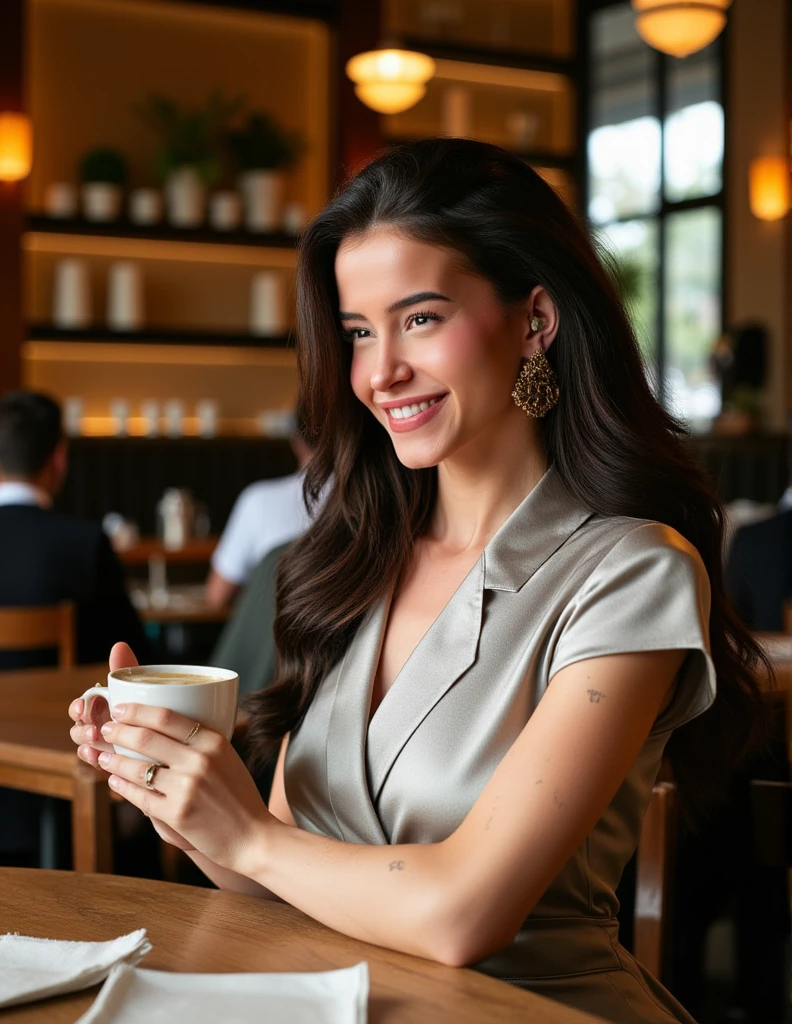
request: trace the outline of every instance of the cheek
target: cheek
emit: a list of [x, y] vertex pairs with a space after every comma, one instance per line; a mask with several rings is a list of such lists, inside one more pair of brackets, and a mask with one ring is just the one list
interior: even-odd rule
[[371, 366], [363, 353], [354, 352], [350, 369], [350, 383], [355, 396], [364, 404], [369, 405], [371, 401]]

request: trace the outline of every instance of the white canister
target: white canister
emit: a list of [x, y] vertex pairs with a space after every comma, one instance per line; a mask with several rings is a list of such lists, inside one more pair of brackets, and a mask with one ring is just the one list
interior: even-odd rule
[[287, 331], [283, 278], [281, 272], [268, 270], [256, 273], [251, 283], [250, 329], [252, 334], [261, 336], [282, 335]]
[[218, 403], [212, 399], [203, 399], [196, 403], [195, 410], [198, 423], [198, 432], [201, 437], [215, 437], [217, 433], [219, 416], [219, 412]]
[[84, 406], [83, 398], [76, 396], [70, 396], [65, 399], [63, 405], [63, 428], [66, 435], [70, 437], [75, 437], [81, 435], [81, 425]]
[[136, 331], [141, 329], [143, 322], [143, 287], [141, 271], [138, 264], [127, 261], [120, 261], [110, 265], [108, 276], [107, 305], [107, 324], [114, 331]]
[[287, 234], [294, 235], [299, 235], [303, 229], [307, 220], [304, 203], [293, 201], [286, 204], [283, 209], [282, 218], [282, 228]]
[[159, 402], [153, 399], [146, 399], [141, 404], [141, 414], [143, 422], [143, 429], [147, 437], [155, 437], [159, 435], [159, 430], [160, 408]]
[[182, 436], [184, 431], [184, 415], [185, 409], [184, 402], [179, 399], [170, 399], [165, 404], [164, 409], [165, 413], [166, 431], [169, 436], [174, 438]]
[[129, 218], [133, 223], [144, 226], [158, 224], [162, 218], [162, 193], [156, 188], [139, 188], [132, 191], [129, 198]]
[[110, 404], [111, 415], [114, 421], [114, 433], [118, 436], [127, 436], [129, 432], [129, 416], [130, 408], [129, 401], [125, 398], [118, 398], [112, 400]]
[[85, 329], [91, 324], [90, 282], [88, 265], [84, 259], [70, 257], [59, 260], [55, 266], [53, 296], [53, 323], [56, 327], [66, 329]]
[[206, 190], [194, 167], [183, 167], [169, 175], [165, 185], [165, 190], [168, 218], [171, 224], [178, 227], [193, 228], [199, 227], [203, 223], [205, 214]]
[[86, 219], [93, 222], [111, 222], [118, 218], [121, 210], [122, 192], [120, 187], [111, 183], [93, 182], [83, 184], [81, 191], [83, 213]]
[[209, 221], [212, 228], [218, 231], [233, 231], [239, 227], [241, 219], [241, 202], [238, 194], [233, 191], [218, 191], [211, 195], [209, 201]]
[[239, 186], [243, 201], [246, 228], [252, 232], [275, 232], [279, 226], [284, 182], [282, 172], [273, 170], [256, 170], [247, 172], [240, 176]]
[[76, 188], [72, 183], [62, 182], [54, 182], [47, 185], [44, 194], [44, 211], [50, 217], [61, 219], [69, 219], [77, 216], [78, 208], [77, 192]]
[[441, 114], [442, 134], [451, 137], [469, 137], [471, 133], [472, 115], [472, 97], [471, 90], [462, 84], [445, 87], [442, 94], [442, 109]]

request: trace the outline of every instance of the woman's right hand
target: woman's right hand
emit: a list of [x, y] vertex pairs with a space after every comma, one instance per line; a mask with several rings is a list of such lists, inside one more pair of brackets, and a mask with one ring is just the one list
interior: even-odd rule
[[[90, 721], [84, 721], [85, 701], [80, 697], [69, 706], [69, 714], [75, 724], [71, 727], [70, 736], [78, 746], [78, 756], [92, 766], [99, 769], [98, 756], [103, 751], [112, 751], [113, 747], [102, 739], [101, 726], [111, 718], [106, 700], [94, 699], [90, 706]], [[136, 666], [138, 662], [130, 647], [124, 643], [117, 643], [112, 648], [109, 659], [109, 667], [111, 671]], [[184, 851], [189, 851], [195, 848], [180, 835], [160, 820], [151, 818], [151, 822], [157, 832], [164, 841]]]

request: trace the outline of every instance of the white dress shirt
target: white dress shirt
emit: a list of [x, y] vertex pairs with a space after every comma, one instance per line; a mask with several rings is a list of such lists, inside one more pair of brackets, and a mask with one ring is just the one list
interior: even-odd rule
[[31, 505], [46, 509], [52, 506], [52, 497], [45, 491], [30, 484], [20, 481], [0, 482], [0, 506], [11, 505]]
[[233, 508], [228, 522], [212, 558], [212, 568], [227, 581], [239, 585], [246, 583], [257, 564], [272, 549], [295, 538], [307, 528], [311, 521], [303, 501], [304, 471], [286, 477], [257, 482], [248, 486], [239, 496]]

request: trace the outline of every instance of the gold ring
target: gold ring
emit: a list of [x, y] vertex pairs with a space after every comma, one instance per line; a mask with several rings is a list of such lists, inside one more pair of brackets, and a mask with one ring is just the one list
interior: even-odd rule
[[146, 788], [150, 790], [154, 788], [155, 777], [158, 771], [162, 766], [160, 763], [151, 763], [146, 770], [144, 778]]
[[186, 738], [183, 742], [185, 745], [190, 743], [191, 740], [196, 736], [201, 726], [200, 722], [195, 721], [189, 733]]

